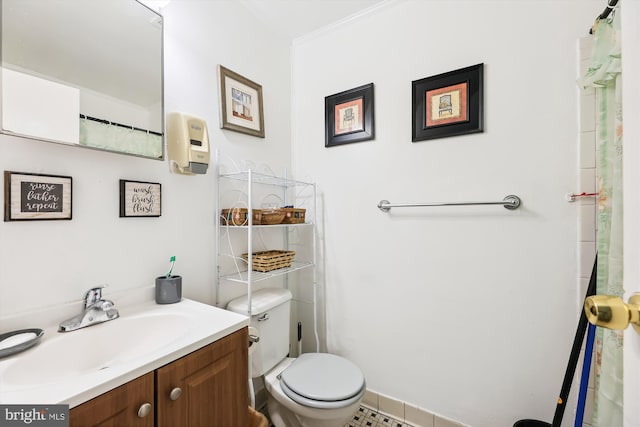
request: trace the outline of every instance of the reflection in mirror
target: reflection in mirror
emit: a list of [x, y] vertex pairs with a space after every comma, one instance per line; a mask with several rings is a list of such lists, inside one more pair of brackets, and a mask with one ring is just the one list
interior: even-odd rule
[[163, 158], [162, 31], [162, 17], [136, 0], [0, 0], [2, 43], [0, 53], [2, 70], [0, 84], [2, 99], [0, 121], [2, 133], [56, 142], [78, 145], [158, 159]]

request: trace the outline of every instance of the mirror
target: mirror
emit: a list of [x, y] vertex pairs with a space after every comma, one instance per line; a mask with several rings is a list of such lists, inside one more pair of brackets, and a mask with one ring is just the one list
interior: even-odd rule
[[0, 85], [1, 99], [0, 132], [8, 134], [158, 159], [164, 159], [164, 127], [162, 61], [162, 16], [135, 0], [0, 0], [1, 26], [1, 64]]

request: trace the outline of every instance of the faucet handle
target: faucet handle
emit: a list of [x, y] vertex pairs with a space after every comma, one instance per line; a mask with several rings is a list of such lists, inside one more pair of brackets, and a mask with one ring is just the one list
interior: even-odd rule
[[85, 308], [86, 308], [93, 304], [102, 299], [102, 289], [106, 287], [106, 285], [102, 285], [104, 286], [95, 287], [90, 289], [86, 292], [84, 296], [84, 300]]

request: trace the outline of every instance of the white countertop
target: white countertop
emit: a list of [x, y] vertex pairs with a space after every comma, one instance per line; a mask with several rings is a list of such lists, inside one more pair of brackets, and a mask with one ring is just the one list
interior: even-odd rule
[[[248, 317], [229, 311], [183, 298], [179, 303], [160, 305], [152, 301], [120, 308], [120, 318], [67, 333], [57, 333], [57, 326], [47, 327], [40, 343], [23, 352], [0, 359], [0, 404], [68, 404], [73, 407], [190, 353], [248, 325]], [[100, 364], [93, 364], [92, 360], [98, 360]]]

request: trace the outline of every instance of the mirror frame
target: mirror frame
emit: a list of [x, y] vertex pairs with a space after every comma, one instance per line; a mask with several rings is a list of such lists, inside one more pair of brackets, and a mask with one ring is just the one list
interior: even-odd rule
[[[165, 109], [164, 96], [164, 18], [160, 13], [139, 0], [130, 0], [135, 7], [141, 7], [150, 13], [148, 23], [159, 29], [159, 89], [159, 109], [156, 122], [160, 127], [159, 131], [142, 129], [133, 125], [125, 125], [106, 119], [98, 118], [94, 120], [103, 124], [113, 125], [115, 131], [116, 126], [122, 132], [124, 128], [134, 131], [140, 131], [152, 133], [160, 136], [159, 156], [141, 154], [113, 148], [93, 146], [81, 143], [79, 135], [78, 142], [49, 138], [45, 136], [13, 131], [4, 128], [2, 117], [7, 106], [2, 104], [7, 89], [2, 77], [4, 66], [4, 50], [3, 42], [0, 42], [0, 134], [65, 145], [75, 146], [148, 159], [164, 161], [166, 157]], [[118, 99], [106, 93], [100, 92], [69, 80], [68, 87], [81, 91], [97, 93], [105, 97], [110, 97], [118, 102], [123, 102], [135, 105], [131, 102]], [[3, 24], [3, 10], [7, 0], [0, 0], [0, 32], [1, 40], [5, 40]], [[78, 133], [80, 134], [81, 121], [87, 116], [81, 111], [78, 117]], [[89, 65], [90, 61], [83, 60], [71, 62], [75, 65]], [[48, 82], [59, 83], [59, 79], [42, 75]], [[103, 40], [111, 36], [101, 35], [99, 39]], [[121, 32], [120, 28], [113, 26], [117, 32]], [[33, 76], [29, 73], [23, 73], [29, 76]], [[44, 37], [39, 33], [37, 37]], [[40, 77], [35, 71], [35, 76]], [[74, 0], [69, 0], [72, 4]], [[91, 71], [91, 67], [87, 67]]]

